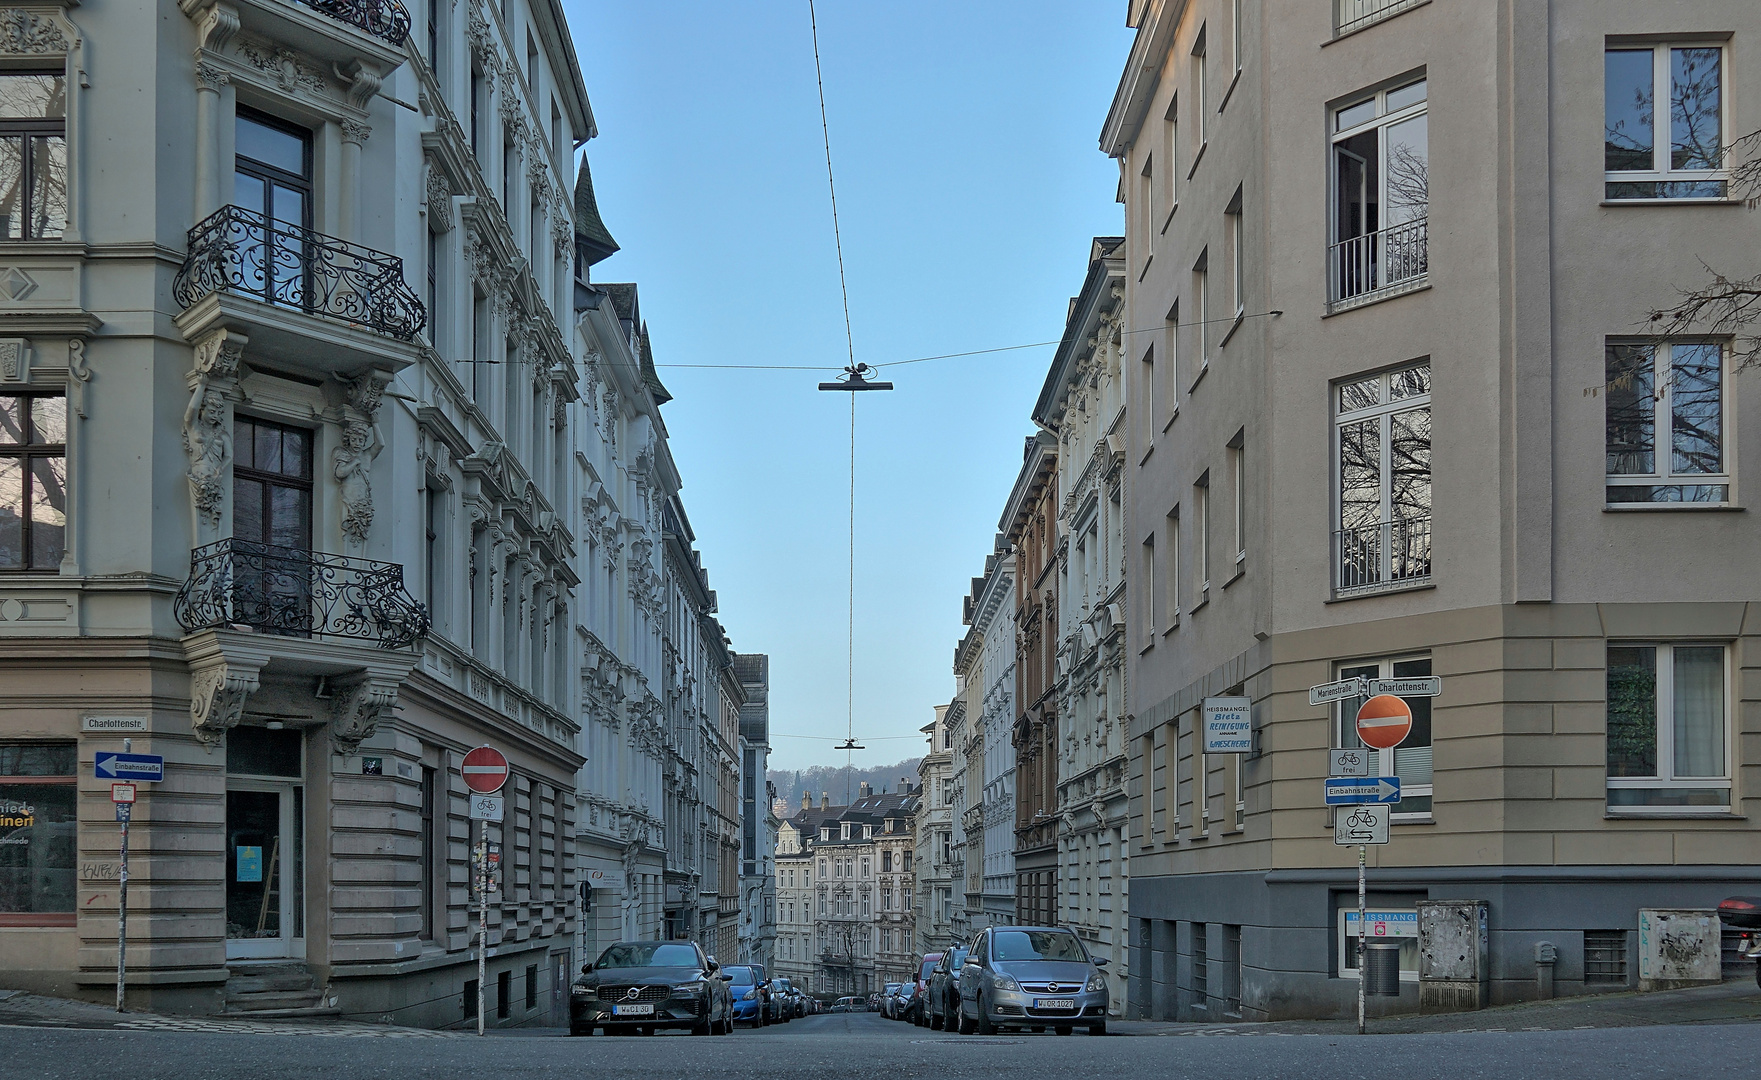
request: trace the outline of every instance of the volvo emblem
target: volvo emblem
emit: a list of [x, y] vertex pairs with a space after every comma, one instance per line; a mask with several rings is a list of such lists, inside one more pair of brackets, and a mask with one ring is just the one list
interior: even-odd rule
[[640, 995], [640, 987], [634, 986], [628, 988], [625, 994], [626, 999], [634, 1001]]

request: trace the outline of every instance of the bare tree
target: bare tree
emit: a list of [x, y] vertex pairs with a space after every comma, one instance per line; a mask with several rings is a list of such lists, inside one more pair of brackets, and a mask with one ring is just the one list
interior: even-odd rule
[[[1700, 261], [1711, 281], [1694, 289], [1678, 289], [1679, 300], [1673, 306], [1649, 312], [1646, 321], [1648, 332], [1665, 338], [1698, 334], [1729, 336], [1733, 341], [1734, 369], [1741, 370], [1761, 363], [1761, 272], [1745, 277], [1732, 277]], [[1740, 138], [1725, 149], [1726, 161], [1744, 159], [1731, 168], [1728, 181], [1729, 196], [1743, 201], [1751, 211], [1761, 205], [1761, 129]]]

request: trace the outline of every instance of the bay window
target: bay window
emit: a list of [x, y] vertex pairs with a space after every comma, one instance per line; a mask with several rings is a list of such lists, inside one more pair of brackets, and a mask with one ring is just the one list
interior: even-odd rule
[[1642, 811], [1649, 809], [1727, 809], [1731, 802], [1729, 757], [1727, 647], [1721, 643], [1610, 643], [1607, 649], [1607, 803], [1611, 811]]

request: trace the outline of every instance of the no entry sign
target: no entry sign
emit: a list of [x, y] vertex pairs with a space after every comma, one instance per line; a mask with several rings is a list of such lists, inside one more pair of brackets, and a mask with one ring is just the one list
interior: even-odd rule
[[506, 782], [509, 772], [508, 761], [500, 751], [488, 746], [481, 746], [471, 750], [464, 756], [461, 769], [462, 779], [469, 789], [479, 794], [492, 794], [499, 791]]
[[1410, 706], [1401, 698], [1385, 693], [1370, 698], [1359, 708], [1356, 719], [1356, 727], [1359, 738], [1369, 747], [1380, 750], [1390, 749], [1399, 745], [1411, 732], [1412, 716]]

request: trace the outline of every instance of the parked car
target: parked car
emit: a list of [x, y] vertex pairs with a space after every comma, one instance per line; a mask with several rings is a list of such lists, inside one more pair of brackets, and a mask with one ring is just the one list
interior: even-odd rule
[[893, 1008], [897, 991], [902, 984], [895, 982], [885, 984], [881, 992], [879, 1010], [884, 1018], [893, 1019]]
[[891, 1019], [905, 1021], [913, 1021], [913, 1011], [916, 1005], [915, 994], [916, 987], [915, 983], [907, 982], [900, 985], [893, 995], [893, 1000]]
[[779, 1001], [781, 1020], [786, 1023], [799, 1016], [805, 1015], [803, 996], [793, 988], [791, 980], [783, 977], [773, 977], [771, 981], [773, 997]]
[[836, 999], [831, 1011], [835, 1013], [860, 1011], [866, 1007], [862, 999], [855, 996], [844, 996]]
[[868, 1011], [875, 1012], [879, 1012], [881, 1007], [881, 993], [870, 994], [867, 1000], [867, 1005]]
[[933, 1030], [955, 1030], [960, 1009], [958, 979], [969, 951], [963, 947], [956, 946], [944, 952], [932, 971], [922, 1006], [928, 1026]]
[[731, 965], [723, 969], [723, 974], [728, 977], [728, 987], [733, 1000], [733, 1019], [738, 1022], [747, 1022], [757, 1027], [766, 1026], [772, 1019], [771, 991], [766, 982], [763, 966], [753, 965]]
[[1106, 983], [1100, 970], [1107, 960], [1092, 960], [1078, 937], [1066, 927], [989, 927], [976, 938], [959, 977], [960, 1008], [957, 1024], [961, 1032], [988, 1034], [1001, 1027], [1043, 1030], [1049, 1026], [1061, 1035], [1069, 1034], [1078, 1023], [1086, 1025], [1091, 1035], [1105, 1035], [1109, 1001]]
[[942, 956], [941, 952], [924, 954], [920, 961], [916, 981], [910, 984], [912, 992], [903, 1017], [915, 1026], [926, 1026], [927, 1018], [925, 1006], [928, 994], [928, 979]]
[[570, 1003], [570, 1035], [591, 1035], [596, 1028], [652, 1034], [659, 1027], [683, 1027], [695, 1035], [732, 1034], [734, 1019], [733, 997], [716, 961], [693, 942], [633, 941], [616, 943], [583, 968], [583, 976], [573, 984]]

